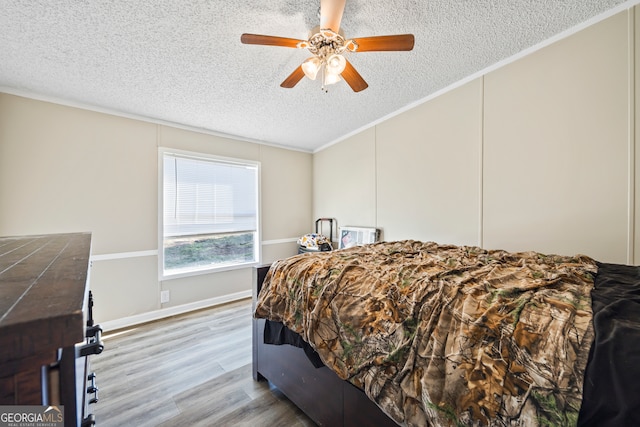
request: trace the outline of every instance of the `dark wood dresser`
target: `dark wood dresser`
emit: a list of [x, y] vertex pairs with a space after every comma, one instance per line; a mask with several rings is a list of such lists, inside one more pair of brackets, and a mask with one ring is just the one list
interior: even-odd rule
[[88, 281], [90, 263], [91, 233], [73, 233], [35, 236], [0, 237], [0, 405], [52, 405], [64, 407], [65, 427], [95, 425], [94, 417], [89, 412], [89, 404], [98, 400], [94, 374], [90, 370], [89, 355], [101, 353], [103, 347], [100, 337], [101, 329], [93, 324], [92, 307], [93, 303]]

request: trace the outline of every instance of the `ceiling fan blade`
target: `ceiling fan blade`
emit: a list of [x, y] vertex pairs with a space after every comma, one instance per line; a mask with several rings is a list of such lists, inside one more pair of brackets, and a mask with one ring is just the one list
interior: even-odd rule
[[337, 33], [339, 32], [341, 21], [343, 14], [346, 0], [321, 0], [320, 11], [321, 16], [320, 23], [320, 29], [329, 29]]
[[301, 65], [295, 69], [281, 84], [280, 86], [284, 88], [293, 88], [305, 75]]
[[282, 37], [245, 33], [241, 35], [241, 42], [244, 44], [252, 44], [261, 45], [278, 46], [296, 48], [299, 42], [304, 41], [302, 40]]
[[353, 39], [358, 45], [356, 52], [381, 51], [409, 51], [413, 49], [415, 39], [413, 34], [403, 34], [401, 35], [393, 35], [366, 37]]
[[367, 88], [369, 86], [366, 82], [349, 61], [347, 59], [345, 68], [341, 74], [345, 81], [347, 82], [354, 92], [359, 92]]

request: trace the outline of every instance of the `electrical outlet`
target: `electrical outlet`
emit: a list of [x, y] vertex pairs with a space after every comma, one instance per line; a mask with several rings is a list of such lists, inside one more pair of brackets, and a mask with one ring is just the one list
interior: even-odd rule
[[168, 303], [170, 300], [170, 292], [169, 290], [165, 290], [160, 292], [160, 302], [163, 303]]

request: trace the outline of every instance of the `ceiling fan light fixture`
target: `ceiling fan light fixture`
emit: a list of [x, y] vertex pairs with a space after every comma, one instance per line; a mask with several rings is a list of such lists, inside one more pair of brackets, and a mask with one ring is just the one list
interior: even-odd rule
[[341, 74], [344, 70], [346, 66], [346, 59], [342, 55], [338, 54], [333, 54], [328, 57], [326, 66], [328, 74], [333, 74], [337, 75]]
[[[320, 0], [320, 25], [313, 28], [307, 40], [303, 40], [284, 37], [245, 33], [241, 35], [241, 43], [248, 44], [306, 49], [314, 56], [307, 59], [292, 72], [279, 86], [286, 88], [292, 88], [306, 76], [312, 80], [322, 80], [322, 88], [326, 93], [325, 85], [333, 84], [344, 79], [354, 92], [360, 92], [369, 86], [348, 60], [342, 55], [347, 53], [385, 51], [409, 51], [413, 49], [415, 41], [413, 34], [404, 34], [380, 36], [360, 37], [356, 39], [346, 39], [340, 27], [346, 0]], [[320, 79], [317, 73], [321, 73]]]
[[321, 63], [320, 59], [316, 56], [309, 58], [302, 63], [302, 69], [305, 75], [311, 80], [315, 80], [320, 69]]
[[324, 74], [323, 86], [331, 85], [336, 83], [340, 81], [341, 79], [339, 74], [332, 73], [327, 70]]

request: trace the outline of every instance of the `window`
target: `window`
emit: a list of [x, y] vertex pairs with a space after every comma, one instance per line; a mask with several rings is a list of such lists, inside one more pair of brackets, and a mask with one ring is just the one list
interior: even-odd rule
[[259, 164], [255, 162], [239, 161], [173, 150], [160, 149], [160, 173], [161, 177], [160, 206], [160, 273], [163, 278], [189, 275], [214, 269], [255, 263], [259, 261], [258, 204], [258, 184]]

